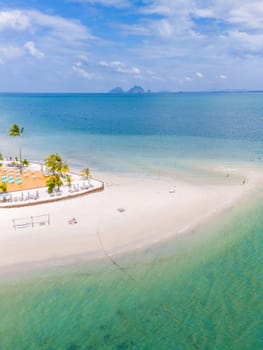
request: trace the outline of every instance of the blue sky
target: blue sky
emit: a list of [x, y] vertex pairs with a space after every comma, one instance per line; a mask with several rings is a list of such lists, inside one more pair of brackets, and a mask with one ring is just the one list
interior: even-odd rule
[[43, 91], [104, 92], [116, 86], [122, 86], [125, 90], [136, 84], [155, 91], [164, 90], [174, 91], [236, 89], [263, 89], [263, 0], [93, 0], [16, 0], [0, 1], [0, 91]]

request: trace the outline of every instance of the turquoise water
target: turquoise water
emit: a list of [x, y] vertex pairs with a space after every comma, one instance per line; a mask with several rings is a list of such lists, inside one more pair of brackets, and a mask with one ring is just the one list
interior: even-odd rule
[[161, 349], [245, 349], [262, 349], [262, 313], [261, 306], [263, 229], [262, 214], [263, 207], [261, 198], [261, 206], [256, 203], [228, 212], [216, 227], [212, 223], [206, 227], [201, 227], [186, 238], [180, 238], [162, 247], [149, 248], [142, 256], [115, 257], [121, 269], [110, 263], [106, 258], [96, 266], [77, 266], [46, 273], [40, 273], [35, 277], [3, 283], [0, 290], [1, 301], [0, 349]]
[[6, 154], [17, 152], [17, 142], [7, 136], [9, 126], [15, 122], [25, 127], [22, 143], [24, 156], [38, 161], [52, 152], [57, 151], [67, 158], [72, 165], [80, 166], [87, 165], [94, 169], [102, 170], [146, 172], [184, 169], [189, 163], [211, 160], [262, 163], [263, 159], [263, 93], [206, 93], [195, 94], [141, 95], [143, 96], [126, 95], [122, 96], [102, 94], [60, 94], [56, 95], [26, 94], [0, 94], [1, 125], [0, 151]]
[[[262, 267], [263, 197], [262, 188], [258, 188], [256, 198], [231, 209], [215, 222], [211, 222], [182, 237], [161, 246], [151, 247], [142, 252], [121, 257], [114, 257], [119, 265], [114, 265], [106, 258], [101, 262], [57, 268], [48, 271], [2, 278], [0, 284], [0, 349], [47, 349], [51, 350], [110, 349], [118, 350], [135, 349], [176, 349], [232, 349], [262, 349], [263, 343], [261, 302], [262, 288]], [[208, 176], [204, 167], [243, 164], [262, 167], [263, 151], [263, 94], [239, 94], [193, 94], [126, 96], [96, 95], [0, 95], [1, 125], [0, 151], [6, 155], [17, 151], [17, 143], [6, 135], [11, 123], [16, 122], [25, 127], [22, 143], [24, 156], [39, 159], [54, 151], [62, 153], [74, 167], [90, 166], [92, 170], [109, 170], [164, 175], [178, 173]]]

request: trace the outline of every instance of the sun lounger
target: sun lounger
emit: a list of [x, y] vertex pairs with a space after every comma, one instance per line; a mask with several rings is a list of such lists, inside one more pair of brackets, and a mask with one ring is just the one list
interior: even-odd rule
[[2, 176], [2, 181], [3, 183], [7, 183], [8, 181], [7, 177], [6, 176]]
[[79, 190], [79, 185], [74, 185], [73, 189], [74, 187], [74, 192], [78, 192], [80, 189]]
[[23, 184], [22, 183], [22, 178], [21, 177], [17, 177], [16, 179], [16, 183], [19, 185]]
[[8, 182], [11, 184], [14, 184], [14, 177], [13, 176], [9, 176]]

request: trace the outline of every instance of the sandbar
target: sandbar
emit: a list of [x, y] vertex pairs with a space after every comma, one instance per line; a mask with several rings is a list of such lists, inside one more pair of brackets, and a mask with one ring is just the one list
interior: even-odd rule
[[[105, 186], [105, 191], [63, 201], [19, 208], [0, 208], [0, 268], [4, 269], [14, 266], [52, 261], [69, 257], [82, 255], [100, 258], [105, 254], [114, 254], [121, 251], [128, 251], [141, 248], [165, 240], [171, 237], [185, 233], [214, 215], [225, 210], [241, 200], [256, 187], [262, 177], [262, 171], [241, 168], [235, 171], [246, 179], [245, 184], [239, 181], [229, 184], [227, 178], [221, 168], [223, 181], [219, 184], [187, 182], [175, 177], [162, 177], [101, 173], [93, 175], [104, 180]], [[50, 218], [50, 224], [15, 229], [13, 225], [13, 219], [36, 216], [48, 214]]]

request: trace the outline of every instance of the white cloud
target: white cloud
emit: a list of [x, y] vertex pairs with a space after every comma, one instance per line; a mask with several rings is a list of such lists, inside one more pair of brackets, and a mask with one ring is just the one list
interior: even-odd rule
[[[131, 85], [139, 79], [143, 79], [148, 82], [151, 89], [177, 89], [182, 83], [186, 88], [213, 88], [213, 84], [239, 84], [245, 86], [248, 79], [252, 83], [254, 78], [261, 85], [260, 77], [263, 71], [262, 59], [263, 51], [263, 0], [143, 0], [139, 1], [125, 0], [68, 0], [74, 3], [75, 12], [83, 21], [64, 17], [49, 4], [47, 13], [32, 9], [28, 10], [17, 9], [0, 11], [0, 64], [22, 57], [16, 63], [14, 74], [20, 69], [25, 78], [29, 80], [30, 60], [26, 60], [27, 53], [39, 59], [45, 54], [45, 66], [34, 65], [35, 73], [44, 76], [49, 71], [54, 72], [51, 79], [59, 77], [58, 85], [68, 78], [69, 82], [74, 72], [85, 79], [72, 79], [79, 84], [88, 85], [88, 80], [93, 80], [90, 84], [92, 90], [98, 84], [111, 84], [118, 80]], [[103, 36], [102, 40], [94, 36], [86, 25], [94, 13], [97, 21], [91, 21], [94, 33]], [[84, 7], [85, 13], [79, 3], [91, 5]], [[219, 71], [228, 74], [231, 70], [231, 79]], [[4, 70], [1, 64], [1, 81]], [[124, 10], [121, 17], [119, 10]], [[251, 75], [245, 73], [251, 71]]]
[[89, 59], [87, 55], [85, 54], [80, 54], [76, 56], [78, 57], [77, 58], [83, 62], [88, 63], [89, 61]]
[[[164, 36], [180, 34], [188, 35], [190, 36], [194, 34], [195, 29], [198, 35], [198, 28], [195, 28], [195, 19], [209, 18], [218, 21], [227, 25], [239, 26], [245, 30], [263, 29], [263, 0], [208, 0], [204, 1], [194, 0], [175, 1], [167, 0], [147, 0], [143, 4], [138, 11], [146, 16], [155, 14], [162, 17], [161, 19], [150, 20], [143, 23], [147, 27], [156, 28], [156, 32]], [[213, 36], [213, 32], [210, 31], [206, 36]]]
[[163, 37], [171, 37], [174, 33], [174, 29], [175, 31], [173, 24], [169, 21], [164, 19], [157, 22], [155, 27], [159, 35]]
[[108, 62], [104, 61], [100, 61], [99, 64], [102, 67], [108, 68], [113, 71], [115, 72], [127, 74], [138, 75], [141, 73], [139, 68], [132, 66], [128, 66], [124, 63], [120, 61], [114, 61]]
[[108, 7], [122, 8], [126, 8], [131, 6], [131, 4], [129, 0], [71, 0], [72, 2], [87, 3], [88, 3], [92, 5], [102, 5]]
[[193, 7], [194, 1], [188, 0], [174, 1], [168, 0], [149, 0], [144, 2], [145, 6], [142, 7], [140, 11], [141, 13], [148, 14], [152, 15], [153, 14], [171, 17], [177, 14], [179, 18], [180, 17], [189, 13], [193, 11], [194, 7], [194, 5]]
[[196, 72], [196, 76], [199, 78], [203, 78], [204, 76], [202, 73], [198, 72]]
[[118, 24], [117, 27], [122, 33], [127, 34], [139, 36], [147, 36], [151, 34], [152, 32], [152, 31], [148, 23], [146, 24], [148, 25], [142, 24], [130, 24], [132, 25], [126, 24]]
[[253, 33], [255, 34], [248, 33], [244, 31], [233, 30], [228, 33], [228, 39], [231, 45], [234, 49], [238, 49], [247, 52], [251, 51], [252, 52], [259, 52], [263, 51], [263, 34], [261, 33], [257, 34]]
[[[39, 59], [45, 56], [49, 62], [51, 70], [57, 67], [57, 72], [63, 69], [69, 69], [72, 64], [72, 58], [85, 51], [90, 42], [98, 42], [86, 26], [76, 20], [70, 19], [57, 15], [52, 15], [36, 10], [10, 10], [0, 11], [0, 49], [2, 45], [0, 53], [1, 60], [6, 62], [17, 57], [26, 56], [25, 53]], [[26, 72], [26, 66], [25, 61], [20, 61], [23, 65]]]
[[83, 67], [81, 62], [75, 62], [77, 63], [73, 64], [72, 68], [74, 72], [75, 72], [82, 77], [86, 79], [91, 80], [94, 78], [94, 74], [89, 72], [85, 67]]
[[66, 19], [60, 16], [50, 15], [44, 13], [36, 10], [10, 10], [8, 11], [0, 11], [0, 30], [6, 30], [27, 31], [31, 33], [37, 33], [41, 35], [50, 35], [54, 37], [68, 41], [93, 39], [94, 38], [90, 33], [86, 27], [77, 21]]
[[28, 17], [23, 11], [17, 10], [12, 10], [10, 11], [0, 11], [0, 30], [10, 29], [10, 28], [14, 30], [24, 30], [29, 28], [30, 26], [30, 21]]
[[6, 63], [8, 61], [17, 59], [22, 57], [23, 55], [23, 51], [21, 48], [13, 46], [2, 46], [4, 47], [0, 47], [0, 59], [2, 64]]
[[27, 50], [31, 56], [38, 58], [42, 58], [44, 57], [44, 53], [40, 51], [40, 50], [36, 48], [34, 42], [30, 41], [29, 41], [25, 43], [24, 46]]
[[233, 3], [232, 7], [229, 12], [229, 16], [228, 16], [227, 20], [231, 23], [242, 25], [248, 28], [255, 28], [262, 29], [263, 27], [263, 2], [260, 0], [255, 0], [245, 1], [243, 0], [238, 3]]

